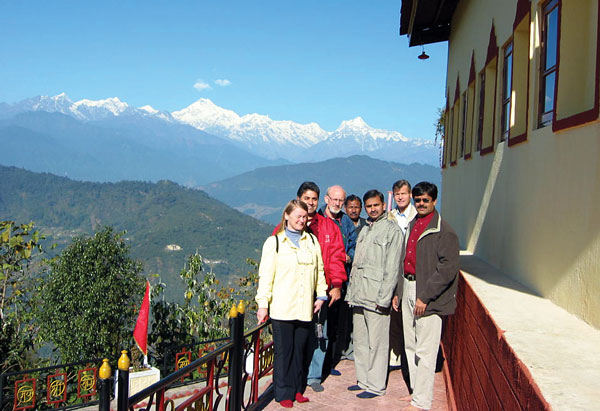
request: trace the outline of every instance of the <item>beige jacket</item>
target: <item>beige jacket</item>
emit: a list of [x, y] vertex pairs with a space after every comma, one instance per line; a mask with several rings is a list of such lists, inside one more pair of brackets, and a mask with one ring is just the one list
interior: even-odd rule
[[359, 233], [347, 294], [345, 300], [352, 306], [361, 307], [371, 310], [386, 309], [390, 307], [398, 279], [403, 241], [403, 234], [396, 221], [392, 216], [385, 213], [371, 225], [363, 227]]
[[299, 241], [300, 248], [298, 248], [286, 237], [285, 232], [277, 233], [278, 247], [275, 236], [268, 237], [263, 246], [261, 259], [259, 267], [259, 281], [257, 293], [255, 300], [260, 308], [269, 308], [270, 317], [277, 320], [290, 320], [311, 321], [313, 316], [314, 296], [326, 297], [327, 284], [324, 276], [323, 263], [320, 246], [316, 238], [307, 232], [303, 233]]

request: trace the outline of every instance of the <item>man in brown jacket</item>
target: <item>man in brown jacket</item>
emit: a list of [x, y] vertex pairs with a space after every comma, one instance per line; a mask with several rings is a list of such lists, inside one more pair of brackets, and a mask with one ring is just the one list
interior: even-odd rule
[[409, 227], [409, 237], [405, 245], [401, 267], [402, 277], [398, 283], [397, 291], [392, 303], [394, 309], [398, 309], [401, 300], [402, 306], [403, 327], [411, 390], [411, 404], [404, 409], [409, 410], [430, 409], [433, 396], [433, 388], [437, 354], [441, 337], [442, 323], [441, 316], [453, 314], [456, 306], [455, 296], [457, 285], [459, 250], [458, 238], [453, 229], [441, 217], [435, 208], [437, 197], [437, 186], [427, 182], [421, 182], [412, 189], [412, 196], [418, 214]]

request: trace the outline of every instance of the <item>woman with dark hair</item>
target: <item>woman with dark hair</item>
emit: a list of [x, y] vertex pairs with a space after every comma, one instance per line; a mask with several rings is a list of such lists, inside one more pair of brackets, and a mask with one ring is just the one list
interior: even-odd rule
[[270, 316], [272, 320], [274, 348], [274, 370], [273, 381], [275, 389], [275, 399], [282, 407], [289, 408], [293, 407], [293, 401], [306, 402], [310, 400], [302, 395], [306, 380], [303, 369], [305, 351], [309, 333], [313, 332], [311, 325], [313, 314], [319, 311], [323, 303], [327, 298], [326, 292], [327, 286], [323, 270], [323, 262], [319, 244], [315, 236], [305, 231], [308, 212], [306, 204], [297, 199], [289, 202], [284, 209], [278, 232], [266, 240], [263, 246], [259, 270], [259, 281], [256, 299], [259, 308], [257, 313], [258, 323], [263, 323]]

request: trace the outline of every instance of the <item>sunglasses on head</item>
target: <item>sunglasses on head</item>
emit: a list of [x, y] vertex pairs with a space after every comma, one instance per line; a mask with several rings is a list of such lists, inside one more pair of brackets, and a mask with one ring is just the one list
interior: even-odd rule
[[415, 204], [422, 202], [426, 204], [431, 202], [431, 200], [426, 198], [415, 198], [413, 199]]

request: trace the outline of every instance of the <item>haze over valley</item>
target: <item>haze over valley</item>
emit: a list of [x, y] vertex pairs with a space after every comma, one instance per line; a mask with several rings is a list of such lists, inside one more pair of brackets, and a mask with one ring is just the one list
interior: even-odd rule
[[230, 278], [244, 274], [248, 268], [245, 258], [259, 259], [262, 243], [280, 217], [283, 205], [295, 196], [298, 185], [305, 180], [315, 181], [322, 188], [321, 203], [327, 186], [340, 184], [351, 194], [361, 195], [370, 188], [377, 188], [386, 194], [395, 180], [403, 178], [415, 183], [426, 179], [439, 185], [438, 149], [431, 140], [409, 138], [396, 131], [381, 130], [371, 127], [360, 117], [342, 122], [336, 130], [326, 131], [316, 123], [302, 124], [272, 119], [260, 114], [239, 115], [204, 98], [176, 112], [159, 111], [149, 106], [133, 107], [117, 98], [94, 101], [87, 99], [73, 102], [64, 93], [51, 97], [33, 97], [14, 104], [0, 103], [0, 143], [4, 155], [0, 161], [0, 220], [34, 221], [62, 248], [74, 235], [91, 234], [105, 224], [126, 231], [133, 257], [143, 260], [146, 273], [158, 273], [170, 284], [177, 284], [177, 275], [187, 255], [199, 250], [220, 277]]

